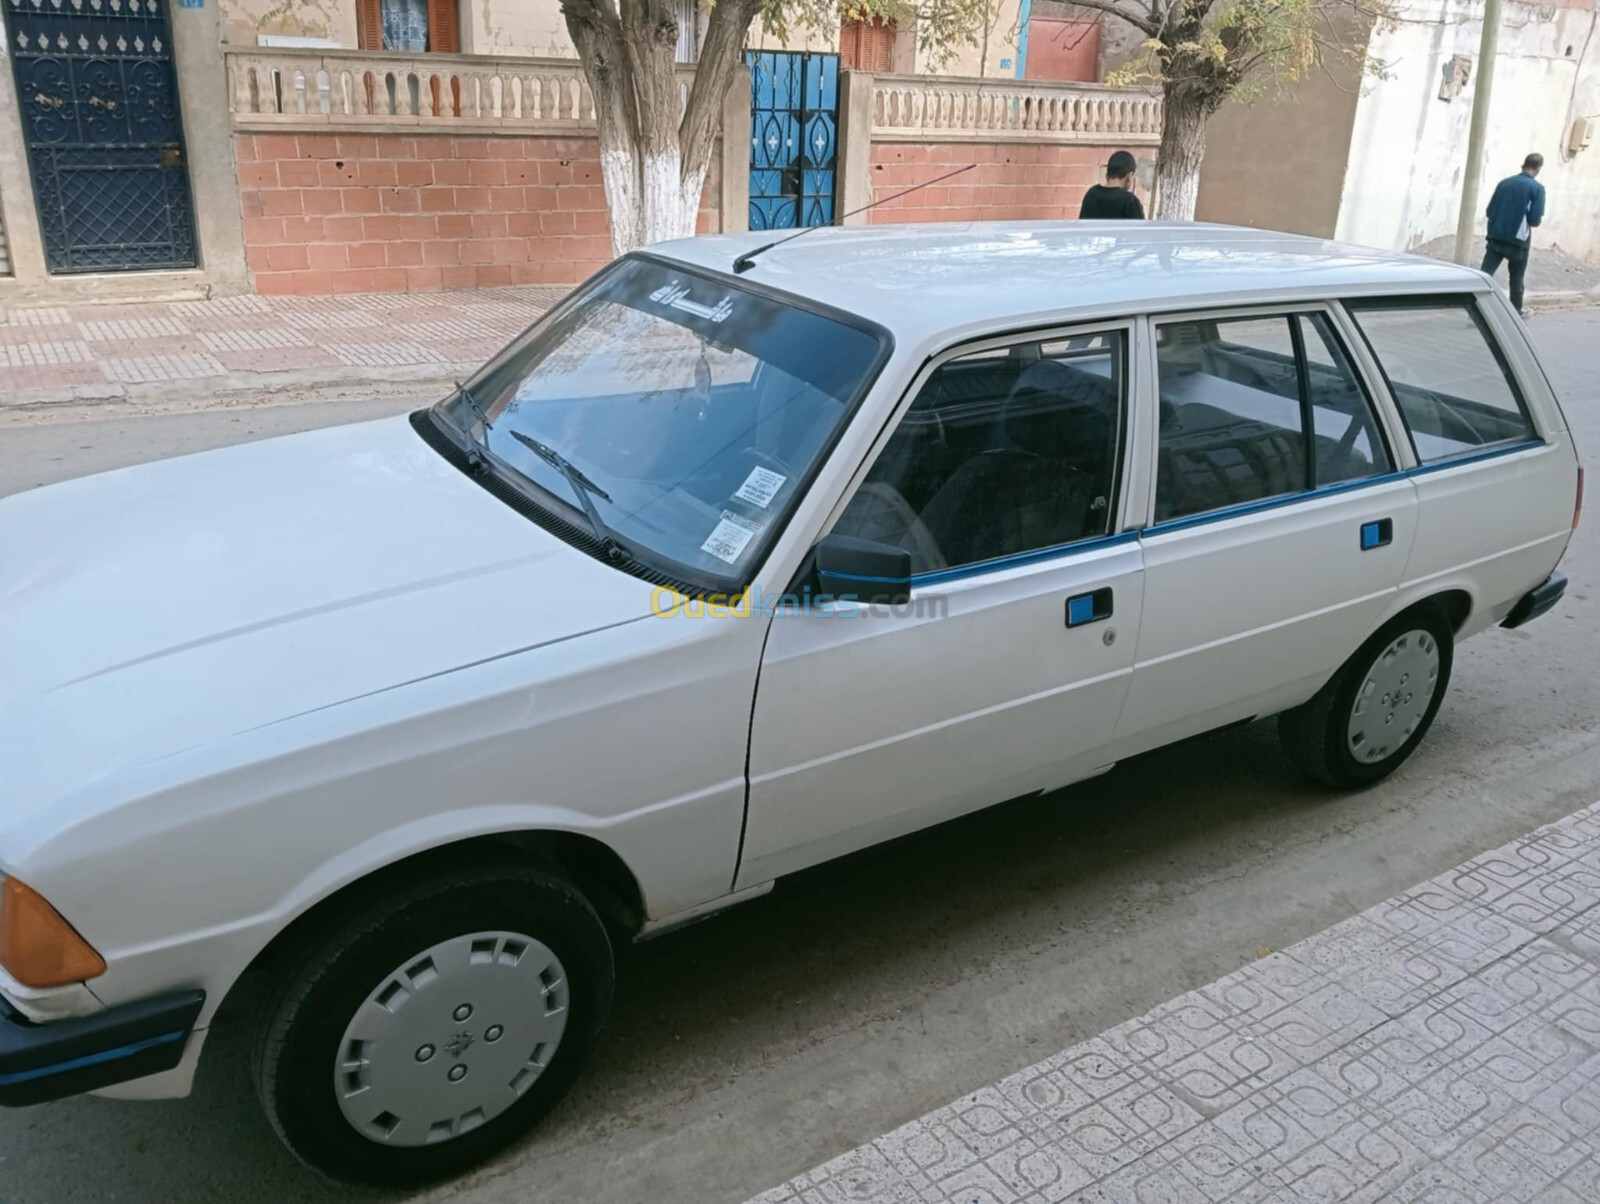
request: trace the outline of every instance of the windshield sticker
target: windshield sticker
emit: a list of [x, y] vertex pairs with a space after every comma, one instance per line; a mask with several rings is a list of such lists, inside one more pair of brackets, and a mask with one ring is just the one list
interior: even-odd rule
[[759, 466], [753, 469], [745, 481], [733, 496], [736, 498], [748, 502], [763, 509], [767, 508], [786, 481], [786, 477]]
[[701, 550], [728, 564], [733, 564], [758, 532], [757, 528], [741, 517], [729, 511], [724, 511], [718, 524], [701, 546]]
[[651, 300], [689, 313], [706, 320], [719, 324], [732, 314], [733, 302], [731, 296], [724, 296], [716, 306], [708, 306], [689, 299], [689, 288], [675, 280], [649, 294]]

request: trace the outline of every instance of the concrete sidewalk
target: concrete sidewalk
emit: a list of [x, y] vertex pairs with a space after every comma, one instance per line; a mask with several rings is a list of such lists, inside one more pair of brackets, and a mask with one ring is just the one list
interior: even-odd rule
[[314, 298], [244, 296], [198, 301], [9, 308], [0, 312], [0, 413], [107, 402], [154, 402], [198, 407], [229, 399], [344, 387], [354, 394], [386, 381], [445, 388], [452, 379], [475, 369], [569, 290], [531, 286], [430, 294], [392, 294]]
[[1351, 1201], [1578, 1204], [1600, 1200], [1600, 803], [1407, 891], [1327, 930], [917, 1120], [758, 1197], [754, 1204], [994, 1204]]
[[[1530, 310], [1545, 310], [1600, 304], [1600, 265], [1579, 260], [1554, 247], [1540, 245], [1536, 238], [1530, 257], [1525, 284], [1527, 291], [1525, 301]], [[1437, 239], [1415, 249], [1415, 254], [1443, 260], [1454, 260], [1454, 237]], [[1469, 261], [1474, 268], [1482, 263], [1486, 247], [1485, 239], [1475, 238]], [[1508, 272], [1503, 268], [1496, 274], [1496, 283], [1503, 291], [1508, 285]]]
[[[0, 308], [0, 420], [53, 415], [108, 405], [178, 409], [296, 399], [293, 394], [334, 394], [355, 398], [382, 383], [406, 383], [414, 393], [442, 392], [453, 380], [475, 369], [569, 290], [562, 287], [529, 286], [422, 294], [388, 294], [309, 298], [242, 296], [199, 301]], [[1600, 279], [1600, 271], [1551, 253], [1534, 257], [1528, 305], [1537, 310], [1600, 303], [1600, 291], [1584, 291]]]

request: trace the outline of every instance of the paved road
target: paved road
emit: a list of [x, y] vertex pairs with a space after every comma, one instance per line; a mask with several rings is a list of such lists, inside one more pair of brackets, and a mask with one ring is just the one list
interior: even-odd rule
[[[1015, 803], [782, 882], [772, 896], [686, 931], [628, 951], [612, 1038], [583, 1083], [534, 1140], [464, 1183], [412, 1198], [461, 1204], [542, 1200], [666, 1204], [734, 1204], [956, 1098], [1239, 968], [1265, 947], [1277, 950], [1600, 796], [1600, 736], [1588, 722], [1600, 709], [1599, 523], [1592, 512], [1565, 565], [1573, 584], [1563, 607], [1520, 632], [1492, 632], [1462, 649], [1451, 693], [1427, 742], [1400, 774], [1361, 796], [1339, 796], [1303, 784], [1278, 752], [1269, 724], [1202, 739], [1127, 763], [1106, 777], [1043, 799]], [[83, 1099], [0, 1116], [0, 1196], [10, 1204], [118, 1201], [281, 1203], [351, 1198], [306, 1176], [277, 1146], [250, 1097], [240, 1041], [218, 1034], [193, 1099], [145, 1105]], [[0, 429], [0, 491], [80, 471], [395, 408], [401, 403], [306, 406]], [[1538, 315], [1533, 326], [1583, 448], [1600, 447], [1599, 312]]]

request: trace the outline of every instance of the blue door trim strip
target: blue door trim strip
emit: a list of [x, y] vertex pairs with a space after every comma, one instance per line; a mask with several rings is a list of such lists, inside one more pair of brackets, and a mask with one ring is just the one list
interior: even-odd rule
[[995, 572], [1137, 541], [1140, 532], [1131, 531], [1109, 536], [1093, 538], [1069, 544], [1006, 556], [969, 565], [914, 575], [912, 581], [914, 586], [932, 585]]
[[1551, 446], [1537, 439], [1439, 462], [1245, 504], [1147, 526], [1141, 529], [998, 558], [969, 565], [917, 574], [912, 577], [913, 587], [937, 585], [1091, 551], [1309, 501], [1407, 479], [1434, 472]]

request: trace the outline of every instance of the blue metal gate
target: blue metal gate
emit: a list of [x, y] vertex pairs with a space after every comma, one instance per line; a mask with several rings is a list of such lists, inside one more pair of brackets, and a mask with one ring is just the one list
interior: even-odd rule
[[747, 52], [752, 82], [752, 122], [749, 225], [752, 230], [817, 226], [831, 223], [834, 215], [839, 55], [796, 52]]
[[48, 268], [55, 273], [190, 267], [197, 263], [192, 212], [165, 0], [4, 0], [24, 135]]

